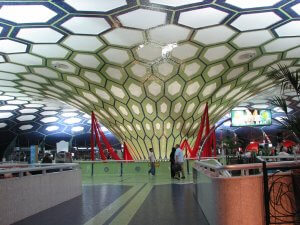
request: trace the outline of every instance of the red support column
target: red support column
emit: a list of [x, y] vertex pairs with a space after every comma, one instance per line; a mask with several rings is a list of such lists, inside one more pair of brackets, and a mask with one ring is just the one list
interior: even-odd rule
[[92, 111], [91, 118], [91, 134], [90, 138], [91, 154], [91, 160], [94, 161], [95, 159], [94, 143], [94, 132], [93, 117], [94, 113]]
[[125, 142], [124, 143], [124, 160], [133, 161], [133, 159]]

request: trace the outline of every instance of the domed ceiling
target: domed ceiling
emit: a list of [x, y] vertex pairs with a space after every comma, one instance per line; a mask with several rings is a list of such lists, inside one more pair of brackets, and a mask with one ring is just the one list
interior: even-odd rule
[[147, 159], [147, 148], [154, 147], [156, 158], [166, 159], [173, 145], [187, 137], [192, 144], [197, 132], [205, 103], [209, 104], [210, 123], [213, 124], [232, 108], [253, 95], [274, 85], [264, 74], [279, 63], [296, 68], [300, 66], [300, 28], [300, 1], [260, 0], [202, 0], [138, 0], [66, 0], [64, 1], [0, 1], [0, 30], [1, 34], [0, 47], [0, 91], [9, 96], [36, 96], [40, 98], [61, 100], [89, 114], [93, 110], [101, 122], [120, 139], [128, 143], [135, 159]]

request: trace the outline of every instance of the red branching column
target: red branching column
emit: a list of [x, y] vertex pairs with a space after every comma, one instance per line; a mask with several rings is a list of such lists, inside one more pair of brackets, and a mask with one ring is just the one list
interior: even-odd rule
[[91, 134], [90, 138], [91, 154], [91, 160], [94, 161], [95, 159], [94, 143], [94, 133], [93, 118], [93, 113], [92, 111], [91, 118]]
[[125, 142], [124, 143], [124, 160], [130, 161], [134, 160], [133, 159]]

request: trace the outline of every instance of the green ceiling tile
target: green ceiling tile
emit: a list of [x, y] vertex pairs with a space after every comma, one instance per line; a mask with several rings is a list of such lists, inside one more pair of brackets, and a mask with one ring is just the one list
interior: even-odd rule
[[126, 121], [124, 121], [123, 124], [125, 128], [130, 135], [133, 139], [137, 139], [137, 133], [135, 129], [132, 124]]
[[198, 57], [199, 54], [202, 49], [202, 47], [198, 45], [191, 42], [184, 42], [180, 44], [175, 48], [173, 50], [171, 53], [172, 58], [177, 62], [180, 63], [182, 63]]
[[[19, 74], [20, 77], [16, 77], [18, 76], [12, 74], [6, 73], [8, 79], [8, 77], [15, 77], [14, 80], [19, 80], [20, 78], [26, 80], [33, 81], [40, 84], [49, 84], [49, 80], [39, 75], [35, 74]], [[4, 86], [8, 86], [10, 85], [1, 84]]]
[[144, 159], [148, 160], [148, 148], [147, 148], [145, 143], [145, 139], [143, 138], [138, 137], [137, 142], [138, 140], [139, 145], [141, 146], [141, 150], [144, 156]]
[[68, 58], [71, 53], [69, 50], [57, 44], [35, 44], [31, 45], [29, 52], [36, 55], [41, 56], [45, 58], [58, 58], [63, 59]]
[[223, 83], [226, 83], [233, 80], [237, 79], [247, 72], [248, 70], [248, 65], [240, 65], [242, 66], [234, 67], [233, 67], [226, 71], [222, 77]]
[[179, 134], [175, 139], [174, 141], [175, 145], [180, 144], [181, 144], [182, 140], [182, 138]]
[[115, 101], [115, 106], [116, 110], [120, 113], [121, 116], [122, 114], [123, 119], [129, 122], [132, 122], [133, 118], [132, 114], [131, 114], [129, 109], [128, 109], [127, 105], [124, 104], [118, 101]]
[[219, 100], [215, 102], [210, 104], [208, 107], [208, 114], [209, 116], [213, 115], [213, 114], [217, 109], [218, 111], [218, 108], [221, 104], [221, 100]]
[[139, 137], [141, 137], [143, 139], [145, 136], [145, 134], [142, 123], [134, 119], [132, 122], [132, 124], [136, 131]]
[[155, 101], [161, 98], [164, 94], [164, 82], [159, 79], [154, 77], [150, 77], [144, 84], [146, 91], [147, 95], [153, 100]]
[[268, 66], [264, 68], [264, 72], [262, 73], [269, 73], [275, 70], [279, 70], [278, 64], [279, 65], [290, 67], [295, 64], [295, 60], [289, 59], [290, 60], [284, 59], [280, 59], [282, 60], [279, 60]]
[[208, 98], [207, 101], [201, 102], [200, 103], [195, 111], [194, 115], [193, 116], [194, 120], [196, 120], [202, 116], [203, 115], [206, 103], [210, 104], [211, 102], [210, 98], [209, 100]]
[[192, 37], [192, 40], [197, 43], [207, 46], [208, 45], [212, 45], [227, 42], [236, 34], [236, 30], [235, 32], [231, 27], [227, 27], [226, 25], [216, 25], [218, 26], [207, 27], [209, 28], [205, 27], [197, 30], [196, 29]]
[[169, 138], [172, 134], [172, 133], [174, 126], [174, 121], [170, 118], [166, 118], [168, 119], [164, 120], [164, 129], [163, 127], [164, 131], [164, 136]]
[[101, 100], [95, 95], [89, 91], [78, 88], [76, 88], [77, 91], [79, 95], [80, 95], [86, 99], [94, 104], [95, 104], [101, 107], [102, 105], [103, 107], [103, 104]]
[[123, 123], [119, 123], [118, 120], [116, 123], [123, 135], [125, 135], [125, 138], [123, 138], [127, 140], [131, 138], [129, 133], [125, 127], [124, 127]]
[[105, 46], [102, 40], [97, 36], [77, 35], [69, 35], [63, 40], [61, 44], [70, 49], [74, 51], [81, 52], [94, 52], [92, 53], [98, 52], [101, 48], [105, 47]]
[[178, 70], [179, 67], [177, 63], [176, 63], [171, 60], [164, 60], [156, 63], [151, 67], [153, 68], [152, 70], [154, 75], [158, 77], [160, 79], [165, 81], [172, 77], [176, 74], [177, 74]]
[[101, 72], [105, 77], [107, 80], [111, 80], [120, 84], [123, 84], [127, 78], [128, 77], [126, 71], [122, 68], [117, 66], [106, 64], [101, 70]]
[[202, 101], [204, 101], [208, 98], [209, 98], [216, 93], [216, 91], [221, 85], [221, 78], [218, 78], [216, 79], [206, 83], [204, 87], [201, 90], [199, 95], [199, 99]]
[[181, 77], [177, 75], [178, 76], [173, 77], [173, 78], [166, 82], [165, 87], [165, 95], [172, 101], [176, 99], [178, 97], [182, 95], [182, 91], [184, 87], [185, 83], [185, 82]]
[[159, 140], [160, 145], [161, 159], [163, 159], [167, 160], [169, 157], [169, 155], [167, 153], [167, 138], [164, 136], [162, 136]]
[[205, 64], [198, 59], [195, 59], [188, 62], [184, 63], [180, 65], [179, 74], [184, 80], [188, 81], [198, 76], [201, 76], [201, 74], [205, 67]]
[[175, 101], [172, 102], [171, 113], [170, 111], [171, 116], [174, 120], [178, 118], [178, 117], [182, 115], [186, 102], [182, 97], [177, 98]]
[[220, 45], [212, 46], [204, 48], [200, 55], [200, 59], [201, 59], [205, 62], [203, 63], [210, 64], [226, 60], [229, 55], [234, 51], [234, 48], [232, 47], [228, 44], [222, 44]]
[[132, 116], [139, 121], [142, 121], [145, 116], [144, 115], [143, 109], [140, 103], [132, 99], [130, 99], [127, 105], [127, 107], [128, 107], [130, 111]]
[[55, 80], [50, 80], [51, 82], [56, 88], [61, 89], [65, 91], [76, 93], [77, 93], [75, 88], [71, 85], [63, 81]]
[[123, 120], [123, 118], [121, 114], [120, 114], [118, 109], [117, 109], [113, 106], [106, 103], [103, 104], [106, 111], [116, 120], [121, 123], [125, 122]]
[[163, 128], [163, 123], [161, 119], [157, 118], [153, 121], [153, 124], [154, 131], [155, 137], [156, 135], [159, 139], [163, 134], [163, 130], [164, 126]]
[[187, 100], [189, 100], [193, 98], [198, 95], [198, 94], [201, 89], [205, 84], [205, 83], [202, 78], [202, 77], [199, 76], [187, 82], [183, 91], [183, 97]]
[[63, 78], [65, 82], [70, 84], [71, 85], [81, 88], [88, 90], [89, 88], [88, 83], [79, 76], [76, 76], [68, 74], [62, 74]]
[[[146, 146], [147, 158], [145, 159], [149, 159], [149, 156], [148, 158], [149, 154], [149, 149], [152, 148], [153, 148], [152, 141], [149, 137], [146, 136], [144, 140], [144, 142]], [[153, 149], [154, 151], [155, 156], [159, 155], [159, 154], [158, 151], [157, 153], [158, 149]]]
[[145, 34], [141, 31], [132, 29], [124, 28], [117, 28], [105, 33], [102, 37], [108, 44], [122, 47], [126, 47], [130, 48], [140, 44], [143, 43]]
[[79, 74], [79, 67], [77, 66], [72, 62], [68, 60], [63, 60], [49, 59], [51, 60], [47, 60], [47, 67], [50, 67], [51, 69], [60, 73], [62, 73], [77, 74], [75, 75]]
[[268, 66], [268, 65], [272, 64], [278, 60], [281, 59], [282, 54], [280, 53], [274, 53], [270, 54], [265, 54], [259, 57], [258, 57], [249, 64], [249, 70], [257, 69]]
[[[189, 133], [189, 137], [196, 137], [198, 133], [200, 128], [201, 118], [198, 118], [196, 121], [195, 119], [192, 125]], [[191, 145], [191, 142], [190, 143]]]
[[140, 156], [143, 160], [144, 159], [146, 158], [144, 153], [141, 149], [141, 146], [140, 146], [138, 141], [134, 138], [131, 138], [131, 145], [133, 150], [134, 148], [134, 152], [137, 152], [140, 159]]
[[119, 66], [125, 66], [129, 64], [129, 63], [133, 61], [133, 57], [130, 51], [126, 49], [114, 47], [106, 47], [98, 53], [99, 55], [105, 62], [109, 64], [113, 64]]
[[90, 89], [97, 97], [98, 95], [99, 100], [106, 102], [112, 105], [114, 104], [114, 99], [112, 95], [104, 88], [91, 84], [90, 85]]
[[103, 116], [104, 116], [105, 119], [114, 124], [116, 122], [112, 115], [104, 108], [101, 108], [96, 105], [95, 107], [99, 113]]
[[153, 149], [156, 159], [160, 159], [162, 158], [161, 156], [161, 152], [159, 139], [155, 136], [152, 138], [152, 143]]
[[185, 107], [183, 111], [183, 114], [182, 115], [185, 120], [193, 116], [194, 113], [197, 108], [197, 107], [199, 104], [199, 99], [196, 97], [186, 103]]
[[227, 61], [231, 68], [232, 67], [236, 65], [244, 64], [245, 63], [249, 63], [262, 54], [259, 48], [249, 48], [251, 49], [246, 49], [238, 50], [232, 54]]
[[179, 117], [179, 118], [175, 120], [174, 124], [173, 133], [174, 137], [176, 137], [181, 134], [184, 123], [184, 119], [181, 117]]
[[70, 60], [75, 64], [82, 68], [93, 69], [98, 71], [104, 64], [104, 63], [96, 54], [80, 53], [73, 53], [69, 59]]
[[152, 124], [152, 122], [146, 118], [142, 121], [143, 126], [146, 136], [150, 137], [151, 138], [152, 138], [154, 134], [154, 130]]
[[232, 81], [227, 83], [221, 86], [217, 89], [215, 90], [213, 95], [212, 97], [212, 101], [214, 102], [219, 99], [223, 97], [226, 94], [232, 89], [234, 88], [236, 84], [236, 80], [234, 80]]
[[162, 119], [163, 120], [167, 119], [169, 117], [171, 108], [171, 102], [165, 97], [161, 98], [157, 103], [157, 111], [158, 117]]
[[118, 100], [126, 104], [128, 102], [129, 98], [129, 97], [126, 91], [123, 86], [118, 84], [111, 81], [107, 81], [106, 85], [106, 89], [110, 92], [110, 94]]
[[160, 60], [159, 59], [162, 57], [162, 48], [161, 46], [154, 43], [145, 44], [139, 45], [140, 46], [134, 48], [133, 51], [134, 56], [136, 59], [146, 63], [153, 63]]
[[147, 118], [153, 121], [156, 118], [157, 114], [156, 106], [155, 102], [148, 98], [147, 98], [143, 100], [142, 105], [144, 112], [144, 113], [146, 117]]
[[193, 118], [188, 118], [190, 119], [185, 120], [184, 124], [182, 128], [182, 134], [183, 136], [187, 136], [187, 137], [191, 136], [190, 132], [189, 132], [191, 129], [193, 122]]
[[126, 141], [131, 149], [132, 149], [134, 154], [136, 155], [137, 159], [140, 159], [144, 160], [148, 158], [148, 156], [144, 156], [140, 150], [139, 147], [141, 146], [136, 146], [136, 143], [133, 143], [133, 141], [129, 139], [126, 140]]
[[130, 77], [131, 77], [141, 82], [144, 82], [148, 77], [152, 75], [151, 68], [152, 67], [148, 65], [141, 62], [135, 61], [132, 62], [132, 63], [127, 66], [125, 68]]
[[238, 78], [237, 85], [248, 83], [257, 77], [260, 76], [263, 71], [263, 69], [255, 69], [257, 70], [253, 70], [249, 71]]
[[226, 62], [220, 62], [222, 63], [218, 63], [207, 66], [202, 75], [205, 81], [208, 82], [223, 75], [229, 67], [228, 66]]
[[51, 79], [62, 80], [61, 73], [50, 68], [44, 67], [32, 67], [31, 66], [30, 71], [33, 73], [41, 76], [47, 79]]
[[166, 148], [167, 152], [166, 157], [169, 158], [170, 158], [171, 150], [172, 152], [172, 147], [175, 147], [175, 141], [173, 136], [169, 136], [171, 137], [168, 137], [167, 142], [167, 150]]
[[143, 100], [146, 96], [144, 88], [143, 83], [142, 83], [130, 78], [129, 77], [124, 85], [124, 86], [128, 93], [130, 97], [139, 102], [142, 102]]
[[99, 72], [91, 70], [81, 69], [80, 73], [79, 75], [88, 82], [92, 84], [93, 84], [104, 87], [106, 82], [106, 79], [104, 75]]

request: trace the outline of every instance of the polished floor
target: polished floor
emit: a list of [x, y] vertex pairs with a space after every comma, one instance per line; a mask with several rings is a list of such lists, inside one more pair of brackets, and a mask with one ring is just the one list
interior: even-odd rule
[[83, 195], [73, 199], [15, 223], [14, 225], [100, 225], [112, 224], [119, 225], [160, 225], [195, 224], [206, 225], [208, 224], [199, 206], [195, 200], [193, 194], [193, 187], [191, 175], [187, 176], [186, 180], [173, 180], [167, 176], [161, 175], [153, 177], [149, 175], [141, 176], [130, 175], [122, 177], [116, 176], [83, 176]]

